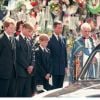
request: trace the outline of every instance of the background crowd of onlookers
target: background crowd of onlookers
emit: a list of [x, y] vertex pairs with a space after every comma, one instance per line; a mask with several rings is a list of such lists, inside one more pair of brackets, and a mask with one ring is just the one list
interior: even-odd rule
[[[70, 84], [74, 83], [77, 77], [78, 76], [74, 76], [79, 73], [74, 73], [75, 68], [76, 66], [82, 67], [91, 53], [94, 48], [100, 43], [100, 12], [99, 10], [93, 14], [89, 9], [86, 4], [90, 3], [85, 0], [5, 0], [1, 2], [0, 11], [0, 67], [0, 96], [6, 96], [13, 97], [11, 96], [24, 97], [28, 97], [34, 95], [37, 91], [37, 86], [43, 85], [44, 89], [49, 90], [63, 87], [63, 83], [66, 74], [68, 76], [68, 80]], [[89, 75], [92, 75], [93, 72], [92, 67], [89, 70]], [[52, 76], [52, 84], [49, 84], [49, 81]], [[78, 59], [79, 60], [78, 65], [74, 62]], [[100, 5], [99, 0], [95, 3]]]

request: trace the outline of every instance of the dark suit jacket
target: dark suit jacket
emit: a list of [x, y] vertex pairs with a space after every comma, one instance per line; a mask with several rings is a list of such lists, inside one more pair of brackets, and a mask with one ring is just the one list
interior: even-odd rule
[[52, 75], [64, 75], [65, 73], [65, 67], [67, 67], [67, 60], [66, 45], [66, 41], [64, 37], [62, 36], [61, 40], [61, 44], [60, 44], [54, 35], [54, 33], [50, 39], [50, 40], [48, 44], [48, 48], [49, 48], [51, 52], [52, 64]]
[[17, 68], [17, 75], [22, 77], [26, 77], [30, 76], [27, 71], [27, 69], [31, 64], [32, 66], [32, 49], [30, 44], [29, 46], [29, 50], [27, 45], [26, 42], [21, 35], [17, 36], [16, 39], [17, 43], [16, 41], [17, 45], [16, 52], [16, 56], [17, 66], [16, 64]]
[[4, 78], [8, 79], [8, 78], [12, 77], [12, 73], [13, 69], [16, 70], [15, 65], [16, 61], [16, 57], [15, 52], [16, 47], [12, 50], [11, 44], [7, 36], [3, 33], [0, 35], [0, 78]]
[[51, 73], [51, 62], [50, 55], [50, 51], [48, 48], [46, 52], [44, 52], [40, 47], [38, 48], [37, 48], [35, 52], [35, 56], [36, 60], [35, 61], [36, 75], [36, 79], [37, 81], [35, 82], [40, 83], [42, 84], [43, 79], [44, 80], [47, 73]]

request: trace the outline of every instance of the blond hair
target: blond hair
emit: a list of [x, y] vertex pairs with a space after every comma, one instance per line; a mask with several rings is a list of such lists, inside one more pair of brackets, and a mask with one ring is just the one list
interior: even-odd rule
[[13, 19], [9, 18], [8, 18], [4, 21], [3, 25], [4, 29], [5, 27], [9, 27], [10, 24], [16, 25], [15, 21]]

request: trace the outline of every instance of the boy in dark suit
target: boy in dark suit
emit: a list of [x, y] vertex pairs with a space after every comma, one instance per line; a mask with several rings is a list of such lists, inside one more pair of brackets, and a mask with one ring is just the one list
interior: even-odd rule
[[52, 89], [52, 87], [49, 83], [49, 81], [51, 70], [51, 64], [50, 66], [51, 62], [50, 55], [50, 51], [47, 47], [49, 39], [48, 35], [44, 34], [41, 34], [39, 38], [39, 42], [40, 44], [38, 48], [36, 49], [35, 56], [36, 59], [35, 60], [36, 76], [36, 84], [39, 85], [43, 85], [44, 89], [48, 90]]

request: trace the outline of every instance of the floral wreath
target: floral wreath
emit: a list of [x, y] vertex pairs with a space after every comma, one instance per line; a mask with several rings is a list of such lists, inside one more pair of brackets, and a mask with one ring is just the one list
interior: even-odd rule
[[51, 12], [56, 15], [57, 12], [60, 11], [61, 7], [62, 6], [58, 3], [52, 2], [49, 4], [50, 10]]

